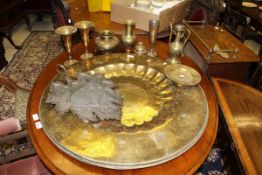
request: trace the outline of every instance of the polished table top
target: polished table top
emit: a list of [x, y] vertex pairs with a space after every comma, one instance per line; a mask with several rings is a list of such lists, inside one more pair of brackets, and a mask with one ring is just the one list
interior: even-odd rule
[[259, 91], [249, 86], [236, 82], [224, 79], [213, 78], [214, 87], [217, 94], [220, 105], [226, 122], [242, 164], [246, 174], [262, 174], [262, 158], [261, 140], [262, 128], [262, 93]]
[[[207, 98], [209, 111], [209, 119], [205, 130], [201, 138], [187, 151], [175, 159], [159, 165], [147, 168], [119, 171], [94, 166], [83, 163], [69, 156], [56, 147], [48, 138], [43, 129], [37, 129], [32, 118], [33, 114], [39, 113], [39, 105], [41, 97], [48, 84], [56, 75], [56, 64], [63, 63], [67, 57], [67, 53], [63, 52], [50, 63], [40, 75], [37, 80], [31, 94], [28, 105], [27, 117], [29, 134], [36, 151], [47, 167], [55, 174], [122, 174], [191, 174], [196, 171], [206, 158], [215, 140], [218, 126], [218, 113], [216, 99], [209, 81], [205, 75], [201, 72], [202, 80], [200, 85]], [[158, 53], [160, 58], [167, 58], [167, 44], [158, 41], [156, 45], [156, 50]], [[83, 50], [82, 43], [74, 46], [74, 55], [78, 60]], [[182, 63], [195, 68], [200, 72], [199, 68], [188, 58], [183, 58]], [[138, 38], [145, 43], [148, 49], [147, 39], [148, 40], [146, 36], [139, 36]], [[94, 53], [94, 48], [91, 41], [89, 50]]]
[[[73, 22], [84, 20], [89, 20], [94, 22], [95, 24], [95, 30], [98, 32], [107, 29], [112, 30], [114, 33], [119, 34], [123, 33], [124, 29], [124, 26], [120, 24], [113, 22], [111, 22], [111, 17], [110, 12], [88, 12], [88, 7], [87, 0], [75, 0], [73, 1], [69, 1], [70, 7], [71, 7], [70, 12], [70, 17], [72, 18]], [[146, 34], [146, 32], [137, 29], [136, 32], [136, 34]]]

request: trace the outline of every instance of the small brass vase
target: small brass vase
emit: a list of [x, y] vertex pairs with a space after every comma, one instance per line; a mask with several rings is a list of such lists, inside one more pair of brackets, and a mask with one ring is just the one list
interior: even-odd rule
[[95, 42], [95, 46], [97, 51], [101, 54], [107, 54], [111, 52], [116, 48], [119, 43], [119, 39], [116, 36], [115, 37], [113, 32], [109, 30], [105, 30], [101, 32], [100, 32], [98, 37], [96, 37]]
[[125, 31], [122, 36], [121, 39], [125, 48], [126, 52], [129, 53], [131, 52], [134, 46], [136, 39], [136, 37], [134, 32], [135, 26], [135, 22], [132, 20], [126, 20], [124, 24], [125, 28]]

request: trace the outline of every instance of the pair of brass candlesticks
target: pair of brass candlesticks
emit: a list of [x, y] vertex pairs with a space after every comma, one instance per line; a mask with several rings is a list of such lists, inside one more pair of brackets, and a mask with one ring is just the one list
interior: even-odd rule
[[62, 26], [56, 29], [55, 32], [61, 36], [63, 40], [65, 47], [65, 48], [68, 53], [68, 58], [64, 63], [65, 66], [68, 67], [76, 63], [78, 61], [75, 59], [73, 59], [72, 52], [72, 38], [73, 34], [77, 32], [77, 28], [80, 31], [84, 46], [84, 52], [81, 56], [81, 59], [85, 60], [86, 59], [93, 57], [93, 54], [92, 54], [88, 52], [89, 36], [90, 30], [94, 27], [94, 23], [90, 21], [80, 21], [76, 23], [75, 22], [74, 26], [68, 25]]
[[[121, 38], [124, 46], [127, 53], [130, 53], [135, 43], [136, 38], [134, 30], [135, 30], [135, 22], [132, 20], [126, 20], [124, 24], [125, 26], [125, 31], [122, 36]], [[148, 53], [146, 54], [151, 57], [156, 57], [157, 55], [154, 48], [155, 48], [155, 45], [158, 31], [159, 27], [159, 20], [151, 19], [149, 22], [149, 38], [150, 48]], [[135, 48], [134, 52], [143, 54], [147, 52], [146, 51], [144, 47], [140, 41]]]

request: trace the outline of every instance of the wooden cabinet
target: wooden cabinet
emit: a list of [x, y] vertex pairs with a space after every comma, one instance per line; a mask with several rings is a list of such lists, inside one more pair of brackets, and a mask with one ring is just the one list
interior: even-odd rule
[[[217, 27], [212, 25], [191, 25], [191, 30], [190, 43], [186, 46], [185, 50], [185, 54], [191, 57], [196, 63], [208, 76], [213, 77], [218, 77], [245, 82], [249, 67], [251, 63], [256, 63], [259, 61], [259, 57], [242, 43], [238, 39], [221, 27]], [[214, 52], [210, 54], [210, 49], [215, 50], [225, 50], [225, 52]], [[228, 52], [233, 51], [235, 52]]]
[[38, 16], [38, 20], [42, 20], [43, 13], [44, 14], [48, 14], [52, 15], [52, 19], [54, 22], [54, 15], [51, 3], [51, 0], [24, 0], [24, 10], [26, 17], [26, 22], [29, 30], [31, 30], [32, 27], [31, 22], [29, 16], [29, 14], [37, 14]]

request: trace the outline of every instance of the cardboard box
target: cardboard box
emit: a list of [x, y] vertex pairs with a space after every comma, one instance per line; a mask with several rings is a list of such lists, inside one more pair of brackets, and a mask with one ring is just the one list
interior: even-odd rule
[[184, 19], [187, 14], [189, 10], [188, 9], [190, 5], [191, 0], [187, 0], [181, 1], [177, 4], [171, 7], [169, 7], [160, 12], [159, 14], [153, 13], [149, 11], [145, 11], [138, 9], [130, 7], [130, 5], [134, 3], [134, 0], [117, 0], [111, 3], [111, 21], [123, 24], [126, 19], [131, 19], [135, 21], [136, 23], [136, 28], [141, 30], [148, 31], [149, 29], [149, 20], [152, 19], [157, 19], [160, 21], [159, 32], [160, 32], [168, 28], [169, 24], [169, 23], [172, 19], [174, 23], [180, 22], [183, 18]]

